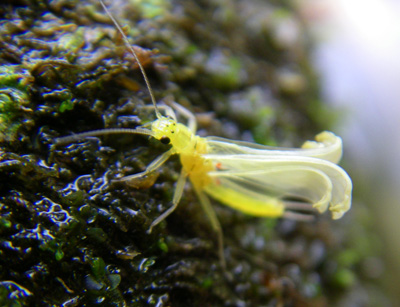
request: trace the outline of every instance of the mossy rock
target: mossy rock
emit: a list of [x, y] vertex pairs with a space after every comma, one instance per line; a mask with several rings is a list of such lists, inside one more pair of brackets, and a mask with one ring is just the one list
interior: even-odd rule
[[[221, 269], [218, 258], [215, 235], [191, 188], [187, 187], [178, 209], [148, 235], [147, 230], [153, 220], [169, 207], [180, 166], [178, 159], [171, 159], [150, 182], [137, 189], [112, 180], [140, 171], [169, 147], [141, 136], [95, 137], [55, 146], [53, 139], [80, 132], [113, 127], [135, 127], [154, 119], [154, 112], [139, 107], [150, 103], [148, 92], [138, 67], [115, 28], [97, 1], [15, 1], [15, 2], [1, 8], [0, 93], [0, 164], [0, 306], [323, 306], [361, 304], [364, 298], [359, 295], [367, 286], [381, 293], [362, 273], [365, 259], [374, 255], [375, 241], [364, 242], [363, 249], [353, 245], [357, 235], [366, 236], [368, 221], [354, 229], [353, 214], [340, 221], [331, 221], [328, 216], [321, 216], [311, 223], [253, 218], [214, 203], [225, 237], [226, 273]], [[144, 65], [157, 99], [173, 99], [197, 114], [200, 135], [215, 135], [241, 140], [255, 140], [263, 144], [297, 145], [324, 129], [333, 121], [320, 101], [317, 79], [310, 65], [308, 38], [289, 1], [109, 1], [109, 7], [132, 41]], [[297, 35], [285, 35], [292, 30]]]

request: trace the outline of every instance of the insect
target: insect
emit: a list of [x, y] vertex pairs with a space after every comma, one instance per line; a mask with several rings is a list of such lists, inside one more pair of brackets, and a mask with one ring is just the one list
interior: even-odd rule
[[[150, 95], [157, 119], [146, 125], [132, 129], [123, 129], [115, 128], [92, 131], [55, 139], [56, 144], [69, 142], [84, 137], [123, 133], [145, 135], [155, 138], [165, 144], [170, 144], [171, 148], [148, 165], [145, 171], [120, 179], [120, 181], [134, 181], [152, 173], [159, 168], [173, 155], [179, 155], [182, 167], [173, 196], [171, 206], [150, 224], [149, 233], [157, 225], [168, 217], [177, 207], [182, 196], [187, 178], [190, 182], [218, 237], [219, 253], [222, 265], [226, 266], [223, 255], [223, 237], [221, 227], [209, 200], [209, 196], [230, 207], [254, 216], [278, 218], [282, 217], [305, 221], [310, 219], [310, 213], [315, 209], [322, 213], [329, 209], [333, 219], [340, 219], [351, 206], [352, 181], [344, 170], [337, 165], [342, 155], [342, 140], [334, 134], [326, 131], [317, 135], [315, 141], [308, 141], [299, 149], [279, 148], [215, 137], [201, 137], [196, 135], [196, 120], [193, 114], [179, 104], [173, 102], [170, 106], [157, 104], [145, 71], [135, 51], [116, 20], [102, 1], [100, 2], [122, 36], [127, 47], [135, 58], [141, 71]], [[187, 119], [187, 125], [177, 122], [175, 112]], [[160, 111], [165, 111], [166, 115], [162, 115]]]

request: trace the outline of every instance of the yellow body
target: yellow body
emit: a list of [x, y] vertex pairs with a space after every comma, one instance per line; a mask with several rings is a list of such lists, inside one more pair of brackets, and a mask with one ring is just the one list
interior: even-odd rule
[[251, 197], [247, 194], [241, 193], [233, 189], [226, 188], [218, 184], [208, 185], [204, 190], [207, 194], [214, 198], [222, 203], [242, 212], [250, 215], [268, 217], [280, 217], [284, 214], [285, 207], [283, 202], [275, 198], [267, 197], [263, 200], [256, 199]]
[[171, 154], [178, 154], [185, 174], [190, 180], [196, 190], [205, 192], [213, 198], [226, 205], [250, 215], [259, 216], [280, 217], [284, 215], [286, 206], [285, 197], [301, 199], [310, 203], [322, 213], [330, 207], [334, 219], [340, 218], [350, 207], [351, 201], [351, 180], [343, 170], [335, 164], [340, 160], [342, 148], [340, 139], [331, 132], [323, 132], [316, 137], [316, 141], [308, 141], [304, 144], [302, 149], [291, 150], [258, 146], [244, 146], [228, 140], [219, 141], [211, 140], [197, 136], [186, 126], [166, 117], [162, 117], [153, 122], [151, 128], [152, 136], [159, 140], [168, 139], [172, 147]]
[[152, 130], [155, 138], [160, 139], [168, 137], [173, 148], [174, 154], [178, 154], [183, 168], [193, 185], [196, 189], [203, 190], [212, 197], [224, 204], [248, 214], [259, 216], [279, 217], [283, 215], [284, 209], [284, 203], [271, 197], [261, 200], [255, 199], [247, 195], [225, 187], [209, 176], [209, 172], [217, 170], [210, 159], [204, 157], [209, 151], [207, 143], [207, 139], [194, 135], [185, 125], [178, 123], [171, 119], [166, 118], [162, 118], [155, 121], [152, 126]]
[[195, 187], [200, 189], [200, 190], [212, 183], [211, 179], [208, 175], [209, 172], [215, 169], [210, 161], [203, 157], [208, 151], [206, 140], [193, 134], [185, 125], [178, 123], [171, 119], [167, 118], [161, 118], [154, 122], [151, 129], [154, 133], [155, 138], [160, 139], [168, 137], [173, 148], [173, 154], [178, 154], [183, 168], [186, 173]]

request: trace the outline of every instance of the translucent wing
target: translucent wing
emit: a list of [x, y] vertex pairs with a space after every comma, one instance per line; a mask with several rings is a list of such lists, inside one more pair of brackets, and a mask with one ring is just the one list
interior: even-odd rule
[[213, 197], [230, 206], [249, 214], [267, 216], [282, 216], [285, 209], [285, 203], [283, 199], [293, 198], [305, 200], [310, 203], [322, 213], [329, 208], [334, 219], [342, 217], [344, 213], [350, 209], [352, 185], [351, 180], [344, 170], [331, 161], [338, 161], [338, 151], [341, 156], [341, 142], [335, 141], [336, 136], [330, 133], [331, 142], [306, 142], [306, 148], [295, 150], [288, 150], [269, 148], [250, 148], [238, 143], [230, 143], [214, 140], [209, 140], [210, 153], [203, 156], [214, 164], [216, 170], [207, 174], [214, 179], [214, 184], [205, 187], [205, 191]]
[[235, 141], [218, 137], [207, 137], [210, 154], [245, 154], [261, 156], [277, 155], [282, 156], [304, 156], [317, 158], [326, 160], [337, 164], [340, 160], [342, 155], [342, 139], [331, 132], [325, 131], [316, 136], [314, 141], [308, 141], [303, 144], [302, 148], [292, 149], [294, 148], [275, 147], [240, 141]]

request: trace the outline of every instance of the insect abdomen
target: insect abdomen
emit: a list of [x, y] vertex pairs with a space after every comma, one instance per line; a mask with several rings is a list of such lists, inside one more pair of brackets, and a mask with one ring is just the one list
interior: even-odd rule
[[250, 215], [256, 216], [273, 217], [282, 217], [285, 208], [283, 202], [276, 198], [265, 196], [261, 199], [254, 198], [246, 194], [224, 186], [217, 183], [208, 185], [204, 188], [205, 192], [215, 199], [226, 205]]

